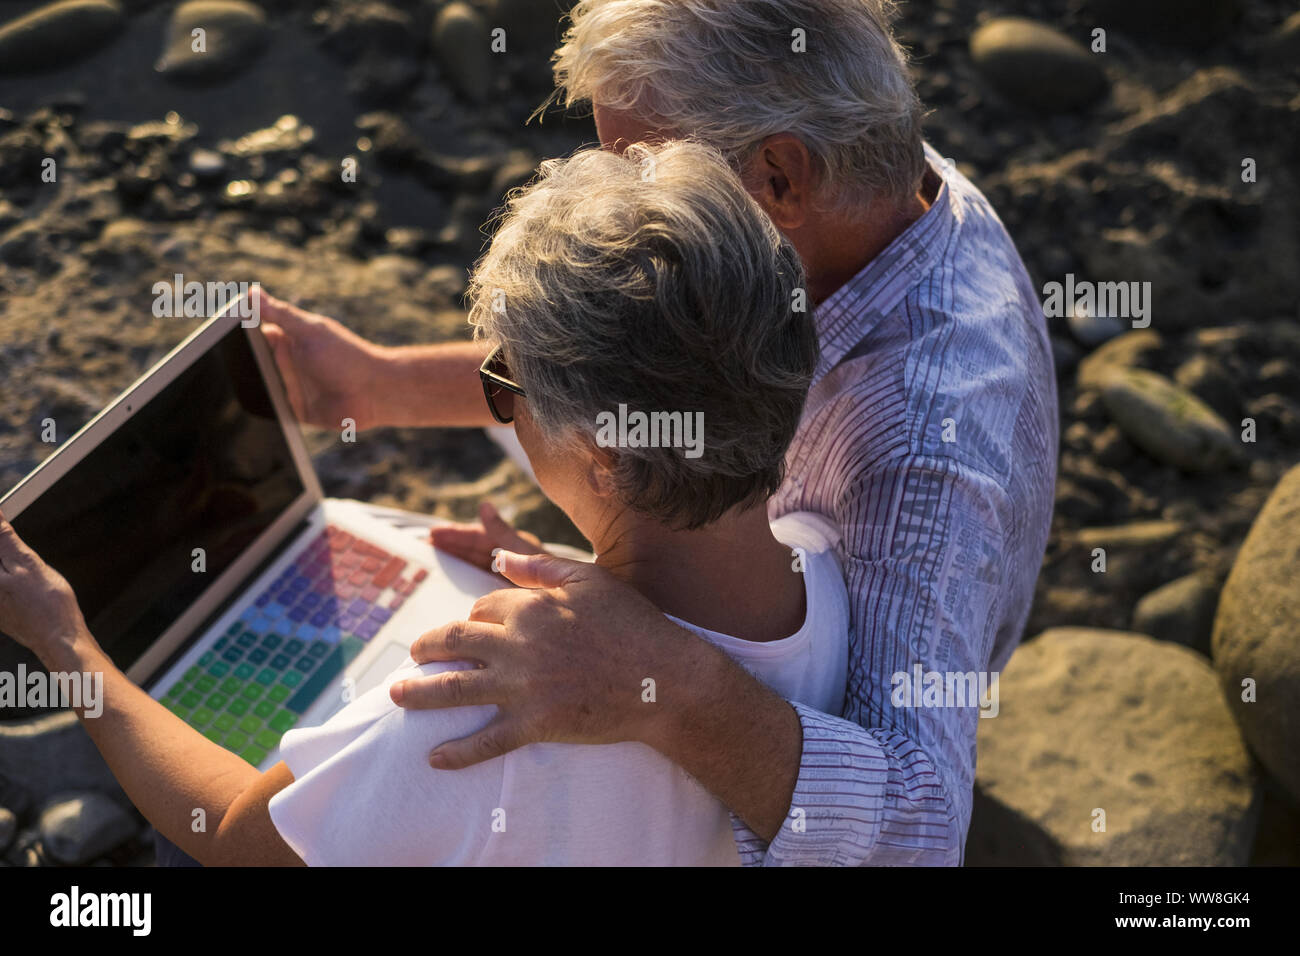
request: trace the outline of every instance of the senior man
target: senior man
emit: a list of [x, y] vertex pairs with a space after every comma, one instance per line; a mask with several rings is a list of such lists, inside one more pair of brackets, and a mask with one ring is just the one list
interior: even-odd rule
[[[440, 626], [415, 642], [416, 660], [468, 658], [484, 666], [393, 685], [392, 698], [408, 708], [495, 704], [499, 715], [483, 732], [439, 746], [429, 758], [435, 767], [463, 767], [535, 741], [646, 742], [693, 775], [732, 811], [735, 838], [745, 864], [960, 864], [970, 818], [979, 702], [894, 698], [897, 674], [977, 675], [1001, 669], [1022, 634], [1049, 530], [1057, 452], [1057, 391], [1041, 307], [1012, 241], [980, 191], [921, 140], [921, 110], [883, 0], [585, 0], [577, 5], [554, 64], [560, 102], [591, 102], [603, 146], [669, 137], [696, 137], [720, 149], [804, 262], [822, 355], [771, 514], [819, 512], [835, 526], [851, 604], [848, 679], [842, 716], [783, 701], [710, 645], [670, 623], [648, 602], [595, 567], [543, 554], [507, 558], [515, 589], [490, 617]], [[361, 426], [487, 426], [476, 372], [484, 357], [476, 344], [379, 349], [329, 320], [268, 299], [261, 312], [297, 409], [306, 421], [333, 428], [349, 416]], [[451, 532], [435, 543], [473, 555], [494, 544], [516, 552], [534, 549], [487, 508], [483, 530]], [[645, 677], [656, 681], [656, 703], [641, 697]]]

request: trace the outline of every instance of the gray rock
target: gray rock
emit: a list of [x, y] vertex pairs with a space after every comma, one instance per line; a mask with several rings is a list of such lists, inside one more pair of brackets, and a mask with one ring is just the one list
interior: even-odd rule
[[[261, 8], [244, 0], [190, 0], [176, 7], [169, 23], [163, 52], [156, 66], [157, 70], [172, 78], [201, 79], [219, 78], [247, 65], [263, 46], [266, 38], [266, 17]], [[204, 50], [194, 50], [194, 29], [204, 30]]]
[[1194, 573], [1169, 582], [1144, 596], [1134, 609], [1132, 624], [1133, 630], [1166, 641], [1183, 645], [1209, 656], [1214, 617], [1218, 599], [1218, 584], [1210, 575]]
[[[1221, 596], [1214, 628], [1212, 648], [1216, 669], [1236, 720], [1260, 761], [1296, 802], [1300, 803], [1300, 664], [1300, 465], [1284, 474], [1260, 512], [1238, 554]], [[1249, 678], [1256, 683], [1256, 702], [1243, 702], [1242, 681]]]
[[73, 713], [66, 711], [29, 720], [0, 723], [0, 787], [6, 794], [5, 803], [12, 808], [19, 799], [27, 806], [36, 807], [44, 804], [55, 794], [67, 791], [93, 790], [120, 795], [124, 804], [125, 798], [104, 761]]
[[439, 11], [433, 26], [432, 39], [433, 48], [448, 79], [460, 94], [476, 104], [485, 103], [495, 78], [496, 66], [491, 48], [490, 28], [486, 20], [477, 10], [458, 0], [454, 0]]
[[[1042, 864], [1132, 866], [1245, 865], [1258, 819], [1258, 790], [1249, 755], [1218, 688], [1214, 671], [1204, 659], [1184, 648], [1127, 632], [1057, 627], [1020, 646], [999, 681], [999, 715], [978, 721], [978, 787], [987, 804], [974, 814], [967, 849], [967, 863], [983, 865]], [[1105, 811], [1105, 831], [1094, 830], [1096, 809]]]
[[103, 46], [121, 27], [123, 20], [121, 6], [114, 0], [61, 0], [40, 7], [24, 15], [0, 25], [0, 73], [17, 72], [46, 68], [56, 69]]
[[1085, 389], [1095, 389], [1100, 387], [1104, 379], [1112, 369], [1138, 366], [1148, 352], [1158, 351], [1164, 343], [1158, 333], [1150, 329], [1129, 331], [1105, 343], [1080, 361], [1076, 379], [1079, 386]]
[[1075, 110], [1088, 105], [1106, 94], [1109, 86], [1099, 58], [1075, 40], [1046, 25], [1026, 18], [1004, 17], [988, 21], [971, 36], [970, 47], [975, 66], [1005, 98], [1021, 105], [1048, 112]]
[[40, 815], [38, 823], [42, 843], [55, 861], [70, 865], [84, 865], [132, 838], [138, 830], [138, 825], [131, 815], [114, 801], [99, 793], [92, 791], [66, 795], [51, 802]]
[[7, 849], [17, 830], [17, 816], [10, 810], [0, 806], [0, 853]]
[[41, 840], [39, 829], [35, 827], [29, 827], [19, 832], [9, 848], [5, 851], [3, 859], [8, 865], [15, 866], [37, 867], [50, 866], [54, 864]]
[[1139, 37], [1194, 46], [1203, 46], [1227, 36], [1238, 15], [1238, 0], [1089, 0], [1088, 7], [1097, 17], [1099, 26], [1130, 33]]
[[1190, 392], [1154, 372], [1132, 368], [1118, 368], [1110, 370], [1101, 383], [1101, 397], [1110, 416], [1130, 440], [1157, 460], [1189, 472], [1206, 472], [1228, 467], [1242, 456], [1238, 437], [1221, 417]]

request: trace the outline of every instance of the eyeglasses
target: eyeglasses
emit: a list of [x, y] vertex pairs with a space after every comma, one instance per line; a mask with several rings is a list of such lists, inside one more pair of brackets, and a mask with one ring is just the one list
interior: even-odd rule
[[509, 370], [503, 355], [503, 346], [498, 345], [490, 352], [479, 369], [479, 375], [482, 382], [485, 397], [494, 420], [501, 424], [508, 424], [512, 422], [514, 401], [512, 395], [525, 396], [524, 389], [509, 377]]

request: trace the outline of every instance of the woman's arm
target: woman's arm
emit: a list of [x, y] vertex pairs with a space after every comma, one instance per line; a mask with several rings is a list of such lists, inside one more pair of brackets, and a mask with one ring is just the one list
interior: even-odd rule
[[23, 543], [0, 514], [0, 628], [33, 651], [51, 673], [90, 674], [102, 687], [96, 712], [88, 716], [84, 707], [77, 708], [78, 716], [128, 797], [158, 831], [194, 858], [207, 865], [302, 865], [302, 861], [278, 835], [268, 812], [270, 798], [294, 780], [282, 762], [263, 775], [244, 760], [202, 736], [135, 685], [113, 663], [89, 633], [68, 583]]

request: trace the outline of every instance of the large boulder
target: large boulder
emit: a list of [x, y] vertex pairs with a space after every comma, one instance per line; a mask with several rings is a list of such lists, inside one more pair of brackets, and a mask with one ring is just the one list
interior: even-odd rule
[[1046, 112], [1076, 110], [1106, 95], [1108, 82], [1098, 57], [1072, 38], [1042, 23], [1019, 17], [1003, 17], [988, 21], [971, 36], [970, 49], [974, 64], [996, 89], [1012, 102]]
[[[1215, 664], [1232, 712], [1251, 747], [1267, 770], [1300, 805], [1300, 465], [1285, 473], [1260, 512], [1239, 552], [1220, 598], [1211, 647]], [[1243, 701], [1245, 680], [1254, 681], [1254, 702]]]
[[1184, 648], [1127, 632], [1057, 627], [1018, 647], [999, 681], [997, 717], [978, 720], [977, 803], [966, 848], [969, 865], [1039, 865], [1182, 866], [1241, 865], [1248, 861], [1258, 814], [1258, 791], [1250, 756], [1222, 696], [1215, 673], [1204, 658]]
[[40, 7], [24, 15], [0, 25], [0, 73], [61, 68], [70, 62], [99, 48], [120, 29], [123, 19], [121, 7], [115, 0], [60, 0]]

